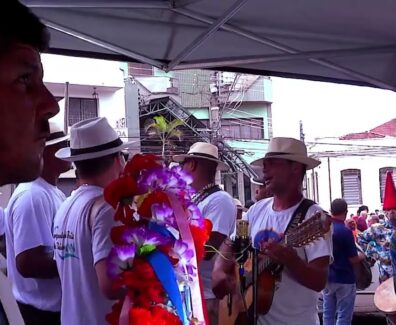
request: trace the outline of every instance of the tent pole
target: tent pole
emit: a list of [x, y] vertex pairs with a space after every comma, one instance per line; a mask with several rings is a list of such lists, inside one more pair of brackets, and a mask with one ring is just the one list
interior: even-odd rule
[[163, 68], [163, 62], [149, 58], [142, 55], [138, 53], [128, 50], [124, 49], [120, 47], [98, 39], [89, 35], [78, 32], [71, 29], [52, 22], [44, 19], [41, 20], [50, 28], [71, 36], [89, 43], [100, 47], [126, 56], [131, 58], [131, 59], [140, 61], [151, 65], [161, 69]]
[[212, 22], [210, 27], [204, 32], [200, 35], [182, 51], [177, 55], [175, 59], [171, 61], [165, 70], [168, 71], [172, 70], [175, 67], [185, 58], [189, 55], [204, 42], [210, 37], [230, 19], [245, 5], [248, 0], [237, 0], [228, 10], [224, 12], [223, 16], [219, 17], [218, 19]]
[[22, 2], [26, 5], [31, 8], [106, 8], [110, 9], [114, 8], [123, 8], [146, 9], [167, 9], [171, 8], [170, 2], [160, 1], [142, 1], [140, 0], [136, 1], [132, 0], [124, 1], [82, 1], [84, 0], [73, 2], [66, 1], [40, 0], [23, 0]]
[[228, 66], [234, 66], [259, 63], [273, 62], [277, 62], [295, 60], [320, 58], [343, 57], [353, 55], [367, 55], [383, 53], [391, 53], [396, 51], [396, 45], [390, 45], [392, 46], [387, 46], [367, 48], [358, 48], [339, 50], [313, 51], [302, 52], [294, 54], [284, 54], [270, 55], [238, 57], [225, 58], [221, 58], [214, 60], [191, 61], [184, 64], [179, 64], [176, 68], [177, 70], [188, 69], [213, 68]]
[[[301, 53], [301, 52], [293, 48], [267, 38], [261, 37], [254, 34], [250, 32], [242, 30], [236, 27], [227, 24], [223, 24], [220, 28], [224, 30], [257, 42], [268, 46], [286, 53], [293, 54], [297, 54]], [[321, 59], [314, 59], [310, 58], [308, 60], [317, 64], [333, 70], [369, 83], [375, 86], [395, 91], [396, 88], [392, 86], [379, 80], [363, 74], [343, 67], [325, 60]], [[192, 12], [188, 10], [184, 9], [170, 9], [173, 11], [180, 14], [195, 20], [209, 24], [213, 24], [214, 20], [206, 16]]]

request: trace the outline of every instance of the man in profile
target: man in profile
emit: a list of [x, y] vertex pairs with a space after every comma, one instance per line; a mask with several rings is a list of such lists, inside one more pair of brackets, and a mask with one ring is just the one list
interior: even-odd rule
[[2, 1], [2, 7], [0, 11], [0, 185], [31, 181], [38, 177], [41, 171], [43, 154], [46, 139], [49, 135], [49, 126], [48, 119], [56, 114], [59, 110], [56, 100], [44, 85], [43, 80], [43, 71], [40, 54], [48, 48], [49, 34], [45, 26], [24, 6], [15, 0]]

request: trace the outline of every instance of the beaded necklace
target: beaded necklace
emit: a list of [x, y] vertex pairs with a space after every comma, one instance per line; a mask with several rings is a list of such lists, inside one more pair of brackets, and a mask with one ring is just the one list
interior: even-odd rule
[[218, 189], [218, 185], [217, 185], [214, 183], [210, 183], [205, 186], [191, 198], [194, 204], [198, 204], [204, 200], [211, 194], [212, 194], [212, 188], [213, 190], [216, 186]]

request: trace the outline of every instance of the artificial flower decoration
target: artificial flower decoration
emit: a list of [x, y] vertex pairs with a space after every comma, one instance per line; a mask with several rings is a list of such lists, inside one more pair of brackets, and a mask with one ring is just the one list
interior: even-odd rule
[[126, 293], [125, 298], [115, 303], [106, 318], [108, 324], [121, 325], [150, 325], [209, 324], [205, 319], [204, 303], [197, 265], [204, 255], [204, 246], [209, 237], [211, 229], [211, 222], [204, 219], [198, 207], [192, 202], [191, 197], [195, 192], [191, 186], [192, 178], [179, 167], [168, 168], [162, 165], [158, 157], [151, 155], [136, 155], [127, 164], [121, 177], [109, 185], [105, 190], [105, 198], [116, 210], [114, 219], [120, 223], [111, 230], [111, 238], [114, 245], [108, 257], [108, 273], [112, 280], [114, 288], [122, 288]]

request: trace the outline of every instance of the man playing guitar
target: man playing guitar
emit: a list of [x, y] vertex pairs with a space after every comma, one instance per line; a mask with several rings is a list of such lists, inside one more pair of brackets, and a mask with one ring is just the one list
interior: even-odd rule
[[[326, 286], [329, 263], [332, 257], [332, 251], [331, 238], [321, 238], [308, 245], [296, 249], [279, 244], [278, 239], [282, 238], [296, 210], [304, 199], [302, 193], [302, 184], [306, 170], [317, 167], [321, 162], [308, 157], [306, 148], [303, 142], [290, 138], [274, 138], [270, 141], [268, 151], [264, 158], [258, 160], [253, 164], [262, 164], [263, 168], [265, 185], [270, 189], [274, 196], [260, 201], [250, 208], [247, 215], [250, 226], [250, 234], [254, 247], [260, 250], [263, 258], [267, 257], [283, 267], [280, 280], [274, 294], [271, 307], [267, 313], [259, 316], [258, 324], [275, 324], [314, 325], [318, 321], [317, 310], [318, 293]], [[218, 257], [213, 274], [213, 290], [219, 299], [235, 289], [231, 285], [236, 282], [229, 279], [233, 274], [234, 265], [228, 260]], [[308, 210], [305, 216], [309, 218], [322, 209], [314, 203]], [[231, 244], [227, 241], [220, 247], [226, 256], [230, 256]], [[258, 291], [263, 290], [259, 285]]]

